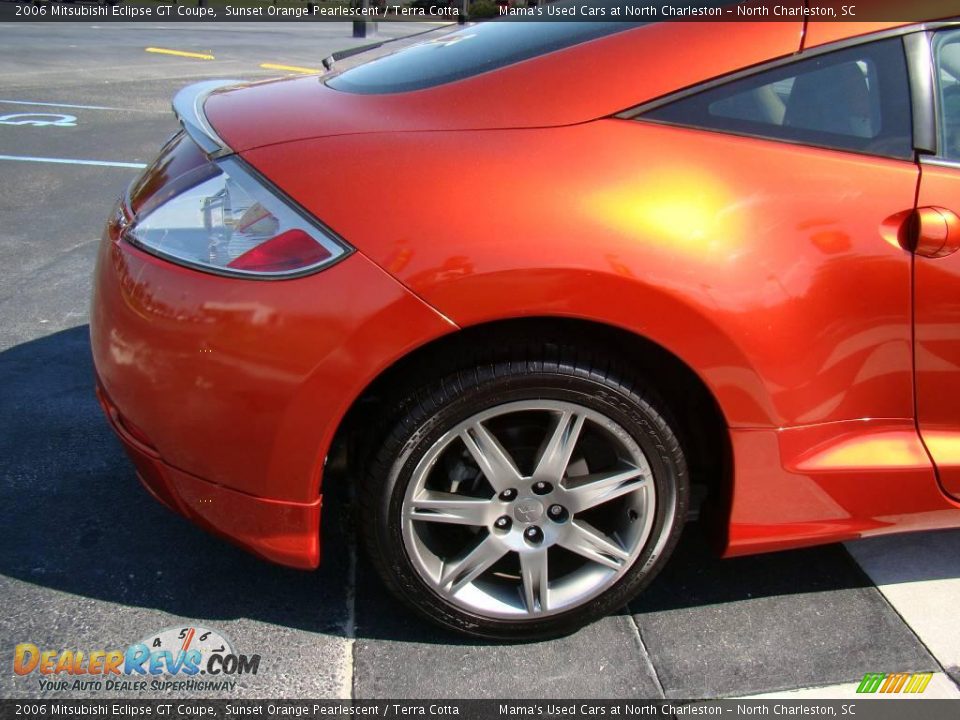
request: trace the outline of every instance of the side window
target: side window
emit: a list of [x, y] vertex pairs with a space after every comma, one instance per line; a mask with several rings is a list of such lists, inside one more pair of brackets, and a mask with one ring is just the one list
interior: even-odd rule
[[940, 156], [950, 161], [960, 161], [960, 29], [939, 33], [935, 36], [933, 48], [936, 67], [940, 136]]
[[897, 37], [799, 61], [719, 86], [644, 113], [641, 117], [655, 121], [900, 158], [912, 158], [912, 138], [908, 78], [902, 41]]

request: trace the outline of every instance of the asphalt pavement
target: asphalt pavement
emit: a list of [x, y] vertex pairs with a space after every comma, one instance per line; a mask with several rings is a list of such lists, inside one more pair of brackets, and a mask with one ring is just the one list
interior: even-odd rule
[[[29, 641], [45, 648], [102, 649], [124, 646], [169, 627], [198, 625], [222, 631], [240, 652], [263, 656], [258, 674], [237, 677], [237, 688], [209, 696], [371, 698], [552, 697], [718, 697], [794, 691], [808, 695], [850, 696], [865, 672], [934, 672], [927, 696], [960, 697], [960, 630], [955, 620], [960, 601], [960, 532], [943, 532], [881, 539], [725, 561], [713, 559], [693, 524], [668, 568], [633, 606], [559, 641], [524, 644], [481, 644], [439, 630], [417, 618], [389, 596], [356, 549], [342, 498], [350, 478], [337, 478], [324, 505], [324, 566], [310, 574], [269, 565], [205, 533], [156, 504], [142, 489], [94, 399], [87, 324], [91, 271], [103, 221], [116, 197], [177, 127], [168, 102], [179, 87], [206, 78], [255, 79], [319, 67], [323, 57], [356, 44], [348, 24], [138, 25], [0, 24], [0, 607], [0, 697], [91, 697], [88, 691], [43, 691], [36, 676], [17, 677], [11, 665], [14, 646]], [[429, 29], [431, 25], [380, 25], [381, 38]]]

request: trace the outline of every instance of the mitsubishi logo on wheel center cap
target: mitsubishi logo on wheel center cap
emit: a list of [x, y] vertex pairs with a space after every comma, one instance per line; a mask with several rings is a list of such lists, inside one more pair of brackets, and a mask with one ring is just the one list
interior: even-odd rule
[[544, 510], [543, 504], [539, 501], [533, 498], [526, 498], [518, 501], [514, 507], [514, 515], [517, 520], [524, 523], [530, 523], [538, 521], [542, 517]]

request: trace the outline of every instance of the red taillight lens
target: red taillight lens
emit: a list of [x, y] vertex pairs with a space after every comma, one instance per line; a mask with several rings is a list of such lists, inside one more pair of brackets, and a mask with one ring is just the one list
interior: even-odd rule
[[258, 272], [282, 272], [314, 265], [330, 257], [331, 253], [325, 248], [314, 241], [311, 237], [301, 230], [293, 229], [280, 234], [249, 250], [232, 261], [227, 265], [231, 268]]
[[146, 203], [123, 235], [131, 243], [176, 262], [224, 274], [249, 276], [280, 277], [313, 271], [329, 264], [347, 253], [349, 248], [295, 208], [251, 172], [235, 156], [189, 170], [182, 177], [169, 180], [178, 192], [151, 206]]

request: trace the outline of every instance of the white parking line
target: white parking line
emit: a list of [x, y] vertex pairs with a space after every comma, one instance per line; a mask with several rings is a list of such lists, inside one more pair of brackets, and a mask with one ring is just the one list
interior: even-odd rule
[[0, 160], [6, 160], [28, 162], [50, 163], [107, 167], [116, 167], [141, 169], [147, 166], [145, 163], [134, 163], [77, 159], [51, 158], [23, 156], [0, 155]]
[[102, 106], [81, 105], [77, 104], [57, 103], [22, 101], [4, 99], [0, 99], [0, 104], [8, 104], [65, 108], [99, 110], [129, 112], [151, 112], [143, 109], [130, 109]]
[[955, 530], [873, 538], [847, 543], [847, 549], [892, 606], [940, 664], [945, 668], [960, 667], [960, 625], [957, 621], [957, 608], [960, 604], [960, 531]]

